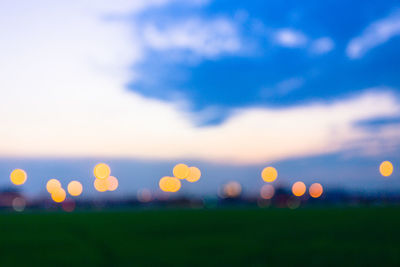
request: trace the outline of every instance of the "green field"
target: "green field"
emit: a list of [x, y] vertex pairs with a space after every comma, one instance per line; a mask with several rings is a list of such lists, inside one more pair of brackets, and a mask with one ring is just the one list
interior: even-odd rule
[[305, 208], [296, 210], [282, 209], [169, 210], [142, 210], [118, 212], [34, 213], [12, 214], [6, 213], [0, 214], [0, 266], [72, 266], [76, 265], [115, 266], [244, 266], [287, 265], [351, 265], [376, 266], [400, 264], [400, 208], [396, 207], [375, 208]]

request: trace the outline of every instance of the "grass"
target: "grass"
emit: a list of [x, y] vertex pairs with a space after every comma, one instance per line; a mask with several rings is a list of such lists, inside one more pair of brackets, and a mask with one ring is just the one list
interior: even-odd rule
[[223, 266], [312, 265], [327, 266], [336, 265], [367, 266], [400, 265], [400, 208], [395, 207], [375, 208], [305, 208], [296, 210], [280, 209], [237, 209], [215, 210], [156, 210], [111, 212], [44, 213], [0, 214], [0, 266], [147, 266]]

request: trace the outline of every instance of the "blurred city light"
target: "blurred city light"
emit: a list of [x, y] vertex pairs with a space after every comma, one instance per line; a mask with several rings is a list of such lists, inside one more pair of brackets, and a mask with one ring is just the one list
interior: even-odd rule
[[106, 187], [108, 191], [115, 191], [118, 187], [119, 183], [117, 178], [113, 176], [109, 176], [106, 180]]
[[95, 189], [100, 192], [104, 192], [108, 190], [108, 185], [107, 180], [103, 179], [95, 179], [94, 184]]
[[223, 190], [224, 196], [230, 198], [234, 198], [238, 197], [241, 193], [242, 192], [242, 188], [240, 184], [239, 183], [235, 181], [231, 181], [224, 185]]
[[267, 167], [263, 169], [261, 174], [262, 178], [265, 182], [272, 182], [277, 179], [278, 174], [277, 170], [273, 167]]
[[181, 188], [181, 184], [180, 180], [174, 177], [169, 177], [167, 176], [160, 179], [159, 184], [160, 189], [165, 192], [177, 192]]
[[16, 169], [11, 172], [10, 177], [11, 182], [16, 185], [21, 185], [25, 183], [27, 179], [27, 175], [25, 171], [21, 169]]
[[186, 178], [187, 181], [192, 182], [197, 182], [201, 177], [201, 172], [197, 167], [191, 166], [193, 167], [189, 167], [189, 174]]
[[298, 198], [292, 197], [291, 197], [287, 199], [287, 204], [288, 208], [292, 209], [296, 209], [300, 206], [301, 202]]
[[74, 200], [66, 200], [68, 201], [64, 201], [61, 205], [62, 205], [62, 209], [67, 212], [71, 212], [75, 210], [76, 204]]
[[17, 198], [14, 198], [12, 202], [12, 206], [14, 210], [20, 212], [24, 210], [26, 205], [26, 202], [24, 198], [20, 197], [15, 197]]
[[274, 196], [275, 192], [275, 191], [274, 187], [270, 184], [267, 184], [263, 185], [263, 186], [260, 191], [260, 194], [263, 199], [270, 199]]
[[81, 195], [81, 194], [83, 190], [82, 184], [78, 181], [71, 181], [68, 185], [67, 189], [69, 194], [72, 196], [77, 196]]
[[299, 181], [295, 183], [294, 183], [292, 187], [292, 191], [293, 195], [297, 196], [298, 197], [304, 195], [304, 194], [306, 191], [306, 187], [304, 183], [300, 181]]
[[317, 183], [313, 183], [309, 188], [309, 193], [311, 197], [316, 198], [320, 197], [321, 196], [323, 192], [323, 188], [321, 184]]
[[137, 198], [139, 202], [144, 202], [142, 203], [150, 202], [152, 199], [152, 195], [150, 191], [151, 190], [146, 189], [142, 189], [137, 192]]
[[270, 206], [271, 204], [271, 200], [269, 199], [264, 199], [262, 198], [257, 200], [257, 204], [259, 208], [265, 208]]
[[187, 165], [183, 164], [177, 164], [173, 169], [173, 174], [176, 178], [181, 179], [183, 179], [187, 178], [190, 172], [189, 167]]
[[58, 188], [53, 192], [52, 192], [51, 196], [54, 202], [60, 203], [64, 201], [66, 197], [66, 193], [64, 189], [60, 188]]
[[94, 168], [93, 173], [94, 171], [94, 176], [98, 179], [105, 179], [109, 177], [111, 173], [111, 169], [110, 168], [107, 164], [103, 163], [98, 163]]
[[61, 188], [61, 183], [56, 179], [51, 179], [47, 182], [46, 187], [47, 191], [51, 194], [56, 190], [60, 188]]
[[391, 175], [392, 175], [394, 167], [393, 169], [393, 167], [392, 163], [389, 161], [385, 161], [381, 163], [379, 169], [382, 176], [387, 177]]

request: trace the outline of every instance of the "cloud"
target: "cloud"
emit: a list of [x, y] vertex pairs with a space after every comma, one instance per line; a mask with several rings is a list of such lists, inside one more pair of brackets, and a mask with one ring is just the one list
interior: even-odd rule
[[354, 38], [350, 41], [346, 49], [347, 56], [353, 59], [361, 58], [363, 56], [370, 50], [388, 41], [395, 36], [400, 35], [400, 12], [396, 12], [383, 19], [376, 21], [372, 23], [365, 29], [361, 35]]
[[[154, 159], [175, 159], [182, 158], [224, 162], [253, 163], [334, 152], [348, 149], [365, 140], [381, 138], [354, 126], [356, 121], [398, 114], [400, 105], [397, 99], [383, 88], [359, 96], [330, 103], [315, 103], [287, 108], [276, 109], [251, 107], [232, 110], [232, 115], [220, 125], [196, 127], [195, 115], [181, 107], [191, 103], [170, 102], [146, 98], [137, 93], [126, 90], [125, 85], [136, 75], [134, 66], [146, 59], [147, 41], [141, 40], [140, 30], [143, 25], [132, 19], [103, 19], [109, 12], [107, 6], [100, 9], [96, 6], [82, 5], [80, 1], [50, 1], [36, 2], [26, 1], [24, 9], [19, 8], [21, 2], [0, 3], [0, 69], [2, 74], [0, 78], [0, 125], [0, 155], [23, 157], [57, 156], [64, 157], [130, 157]], [[178, 45], [206, 56], [222, 52], [227, 46], [218, 44], [215, 48], [204, 51], [187, 40]], [[174, 47], [177, 43], [167, 38], [165, 47]], [[112, 10], [127, 12], [124, 2], [124, 7], [120, 9], [113, 6]], [[134, 6], [134, 13], [139, 12], [139, 6]], [[203, 31], [197, 28], [204, 41]]]
[[282, 96], [286, 95], [295, 90], [300, 88], [304, 85], [305, 79], [302, 77], [292, 77], [281, 81], [271, 88], [265, 88], [261, 90], [261, 96], [264, 97], [278, 96]]
[[274, 36], [274, 39], [276, 43], [282, 46], [292, 48], [298, 47], [302, 47], [306, 45], [308, 41], [307, 37], [302, 33], [302, 32], [291, 29], [285, 28], [287, 29], [281, 29], [276, 32]]
[[311, 52], [315, 54], [324, 54], [330, 52], [334, 47], [334, 43], [332, 39], [328, 37], [321, 37], [323, 38], [319, 38], [313, 41], [310, 48]]
[[323, 37], [316, 39], [309, 38], [307, 35], [300, 31], [287, 28], [283, 28], [285, 29], [280, 29], [276, 30], [273, 36], [273, 41], [277, 44], [283, 47], [290, 48], [308, 48], [311, 53], [321, 55], [329, 52], [334, 49], [334, 42], [331, 38], [327, 37]]
[[230, 20], [223, 18], [208, 20], [197, 18], [191, 18], [183, 21], [176, 22], [173, 24], [169, 24], [163, 27], [159, 27], [154, 24], [147, 25], [144, 30], [144, 36], [146, 43], [150, 48], [161, 51], [178, 50], [189, 51], [197, 55], [207, 57], [215, 57], [221, 54], [237, 52], [241, 47], [240, 39], [235, 26]]

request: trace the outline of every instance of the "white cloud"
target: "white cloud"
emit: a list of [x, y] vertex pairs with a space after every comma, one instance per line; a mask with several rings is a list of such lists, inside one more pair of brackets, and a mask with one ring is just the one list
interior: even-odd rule
[[312, 53], [317, 54], [324, 54], [330, 52], [334, 47], [334, 43], [332, 39], [328, 37], [321, 37], [323, 38], [319, 38], [313, 41], [310, 48]]
[[236, 52], [241, 48], [240, 40], [235, 26], [230, 20], [223, 18], [208, 20], [191, 18], [183, 21], [177, 22], [172, 25], [168, 25], [164, 27], [158, 27], [154, 24], [146, 26], [144, 30], [144, 36], [148, 46], [153, 49], [162, 51], [179, 49], [180, 50], [186, 50], [198, 55], [208, 57], [214, 57], [220, 54]]
[[327, 37], [323, 37], [316, 39], [309, 38], [307, 35], [300, 31], [288, 28], [283, 28], [285, 29], [280, 29], [276, 30], [273, 36], [273, 39], [275, 43], [283, 47], [292, 48], [308, 48], [312, 53], [320, 55], [330, 52], [334, 47], [334, 42], [331, 38]]
[[[353, 126], [356, 121], [381, 116], [391, 116], [399, 113], [399, 102], [389, 93], [380, 91], [328, 104], [313, 104], [280, 109], [254, 108], [235, 109], [227, 121], [220, 125], [199, 128], [195, 126], [193, 115], [181, 109], [181, 104], [146, 98], [136, 93], [127, 91], [125, 86], [136, 74], [131, 68], [146, 57], [146, 46], [138, 33], [141, 26], [130, 20], [104, 20], [104, 16], [110, 13], [107, 4], [99, 9], [96, 0], [96, 9], [86, 2], [83, 6], [80, 1], [26, 1], [21, 9], [22, 1], [1, 2], [0, 7], [0, 94], [0, 156], [63, 156], [132, 157], [155, 159], [194, 158], [215, 161], [253, 163], [299, 156], [322, 154], [350, 148], [356, 143], [372, 138], [380, 138]], [[132, 1], [134, 12], [141, 12], [136, 1]], [[125, 0], [122, 9], [113, 6], [113, 10], [126, 12]]]
[[275, 42], [280, 45], [286, 47], [294, 48], [295, 47], [302, 47], [306, 45], [308, 41], [307, 37], [302, 33], [302, 32], [287, 28], [285, 29], [281, 29], [276, 32], [274, 38]]
[[388, 41], [392, 38], [400, 34], [400, 12], [396, 12], [385, 18], [374, 22], [367, 27], [360, 36], [353, 38], [349, 43], [346, 50], [348, 57], [355, 59], [360, 58], [366, 53], [370, 50]]

